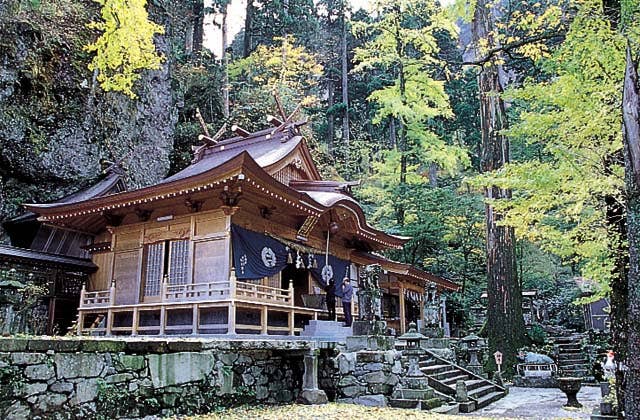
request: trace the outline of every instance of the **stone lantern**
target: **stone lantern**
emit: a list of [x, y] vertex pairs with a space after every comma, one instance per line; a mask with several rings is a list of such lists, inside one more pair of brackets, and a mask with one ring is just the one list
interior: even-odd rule
[[483, 369], [478, 359], [478, 355], [480, 350], [479, 342], [482, 338], [474, 334], [471, 334], [461, 339], [461, 340], [466, 346], [467, 350], [469, 353], [469, 361], [467, 369], [479, 375], [483, 375]]
[[409, 329], [406, 333], [399, 337], [400, 340], [404, 340], [406, 343], [404, 354], [407, 355], [409, 362], [407, 376], [417, 377], [425, 375], [419, 370], [419, 356], [425, 353], [422, 349], [420, 345], [421, 340], [426, 339], [426, 337], [417, 331], [416, 324], [414, 321], [409, 324]]

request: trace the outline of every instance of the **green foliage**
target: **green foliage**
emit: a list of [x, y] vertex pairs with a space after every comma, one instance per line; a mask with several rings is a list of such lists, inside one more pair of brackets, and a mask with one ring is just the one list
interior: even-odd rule
[[96, 399], [96, 418], [99, 420], [106, 420], [130, 415], [133, 410], [144, 416], [159, 413], [160, 405], [157, 399], [153, 396], [143, 395], [139, 392], [131, 392], [125, 387], [109, 384], [99, 379], [98, 386], [98, 391]]
[[[354, 50], [354, 59], [359, 63], [354, 67], [355, 72], [385, 71], [392, 80], [370, 94], [368, 100], [376, 104], [377, 110], [372, 120], [373, 124], [380, 124], [393, 117], [400, 122], [400, 140], [396, 147], [401, 153], [412, 154], [414, 163], [435, 162], [446, 170], [456, 169], [459, 164], [468, 162], [466, 152], [460, 148], [448, 145], [429, 127], [428, 123], [437, 117], [451, 117], [452, 113], [444, 86], [444, 81], [436, 78], [444, 63], [438, 58], [439, 48], [436, 35], [440, 32], [454, 33], [454, 26], [434, 2], [429, 0], [394, 0], [385, 2], [379, 1], [373, 4], [379, 19], [368, 22], [354, 22], [353, 29], [355, 35], [369, 39], [363, 45]], [[400, 165], [398, 157], [388, 153], [384, 158]], [[404, 174], [398, 172], [399, 178]]]
[[[323, 69], [316, 55], [308, 52], [306, 48], [298, 44], [292, 36], [282, 38], [278, 37], [273, 40], [276, 44], [269, 46], [260, 45], [249, 57], [232, 62], [229, 67], [232, 100], [231, 119], [245, 129], [256, 130], [264, 128], [267, 114], [276, 115], [280, 118], [273, 95], [276, 91], [282, 100], [285, 113], [291, 113], [299, 104], [308, 109], [316, 105], [318, 100], [317, 94], [318, 80]], [[312, 132], [307, 132], [308, 140], [313, 136]]]
[[0, 368], [0, 412], [3, 412], [13, 404], [15, 399], [25, 385], [25, 380], [20, 369], [17, 366], [7, 365]]
[[477, 185], [495, 185], [513, 190], [513, 199], [492, 202], [496, 209], [506, 214], [505, 223], [515, 227], [517, 235], [539, 244], [546, 250], [560, 256], [564, 262], [579, 265], [584, 276], [598, 280], [601, 286], [600, 294], [605, 293], [612, 270], [612, 250], [618, 249], [616, 235], [610, 231], [606, 221], [606, 197], [622, 201], [623, 169], [616, 157], [621, 149], [620, 127], [621, 123], [619, 108], [622, 77], [624, 73], [624, 41], [611, 27], [599, 1], [591, 0], [582, 3], [563, 44], [556, 48], [551, 57], [538, 62], [545, 76], [542, 82], [527, 80], [522, 88], [509, 91], [506, 96], [515, 102], [519, 119], [507, 133], [514, 141], [537, 149], [537, 153], [510, 165], [497, 172], [483, 176]]
[[547, 338], [547, 334], [543, 327], [535, 323], [527, 333], [529, 338], [533, 344], [538, 345], [544, 345]]
[[134, 99], [133, 85], [140, 77], [140, 71], [147, 69], [159, 69], [164, 58], [156, 53], [153, 39], [155, 35], [164, 33], [164, 28], [150, 21], [146, 9], [146, 0], [94, 0], [102, 6], [101, 12], [102, 22], [91, 22], [89, 28], [99, 30], [102, 34], [95, 42], [86, 46], [86, 51], [97, 53], [89, 65], [89, 69], [98, 71], [97, 79], [105, 91], [119, 91]]
[[255, 392], [244, 386], [236, 387], [233, 394], [221, 394], [218, 386], [212, 385], [211, 381], [207, 380], [194, 384], [192, 392], [186, 392], [165, 400], [174, 402], [169, 406], [164, 403], [165, 399], [161, 390], [144, 389], [132, 392], [125, 387], [107, 383], [101, 380], [98, 384], [98, 392], [96, 400], [96, 415], [99, 420], [103, 420], [131, 416], [133, 412], [143, 416], [159, 414], [162, 408], [167, 408], [179, 415], [190, 415], [214, 412], [249, 404], [255, 401]]

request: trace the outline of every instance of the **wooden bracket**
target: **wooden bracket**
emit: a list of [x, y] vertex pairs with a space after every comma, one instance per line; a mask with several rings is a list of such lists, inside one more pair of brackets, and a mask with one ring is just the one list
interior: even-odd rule
[[119, 215], [108, 212], [102, 212], [102, 215], [106, 221], [108, 225], [116, 227], [120, 225], [124, 219], [124, 215]]
[[184, 203], [191, 213], [195, 213], [200, 211], [204, 202], [204, 200], [194, 200], [190, 198], [187, 198]]
[[274, 207], [261, 206], [260, 209], [259, 207], [261, 217], [265, 219], [270, 219], [274, 212], [276, 208]]
[[149, 209], [136, 208], [134, 211], [136, 215], [140, 221], [147, 221], [151, 218], [150, 217], [153, 212], [153, 210]]

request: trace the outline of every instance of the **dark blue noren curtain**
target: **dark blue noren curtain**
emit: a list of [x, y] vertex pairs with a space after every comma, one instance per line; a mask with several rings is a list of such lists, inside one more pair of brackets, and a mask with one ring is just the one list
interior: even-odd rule
[[331, 269], [325, 268], [325, 255], [317, 255], [317, 268], [313, 268], [310, 270], [314, 279], [320, 283], [323, 287], [327, 285], [330, 278], [328, 273], [332, 273], [332, 277], [335, 281], [335, 295], [342, 298], [342, 283], [345, 276], [349, 277], [350, 262], [336, 257], [332, 255], [329, 255], [328, 262]]
[[[289, 255], [295, 263], [298, 253], [284, 244], [269, 236], [242, 228], [236, 225], [231, 225], [231, 234], [235, 272], [238, 279], [255, 279], [272, 276], [286, 268]], [[324, 288], [332, 277], [335, 281], [335, 292], [337, 296], [342, 297], [342, 281], [345, 276], [349, 276], [350, 262], [330, 255], [328, 259], [329, 268], [325, 268], [325, 254], [300, 253], [303, 262], [311, 272], [312, 276]], [[317, 267], [313, 267], [312, 262], [315, 258]]]
[[287, 265], [287, 260], [289, 252], [288, 247], [276, 240], [266, 235], [244, 229], [236, 225], [231, 225], [231, 234], [235, 272], [238, 279], [257, 279], [272, 276], [283, 270]]

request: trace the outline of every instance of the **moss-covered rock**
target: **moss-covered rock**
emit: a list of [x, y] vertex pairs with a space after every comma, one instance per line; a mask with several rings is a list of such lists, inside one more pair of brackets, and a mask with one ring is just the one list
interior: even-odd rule
[[82, 49], [98, 35], [85, 25], [98, 18], [98, 4], [90, 0], [54, 0], [48, 1], [6, 0], [0, 6], [0, 199], [0, 222], [21, 212], [21, 205], [26, 202], [40, 202], [54, 199], [93, 182], [100, 175], [102, 159], [123, 161], [128, 170], [128, 185], [135, 187], [147, 185], [164, 177], [169, 170], [179, 103], [183, 103], [182, 95], [172, 78], [176, 63], [176, 53], [185, 43], [188, 2], [163, 2], [162, 9], [150, 2], [150, 17], [165, 27], [167, 35], [156, 37], [156, 47], [167, 59], [160, 70], [145, 71], [136, 87], [138, 99], [132, 100], [120, 93], [104, 93], [96, 82], [96, 76], [86, 67], [92, 57]]

